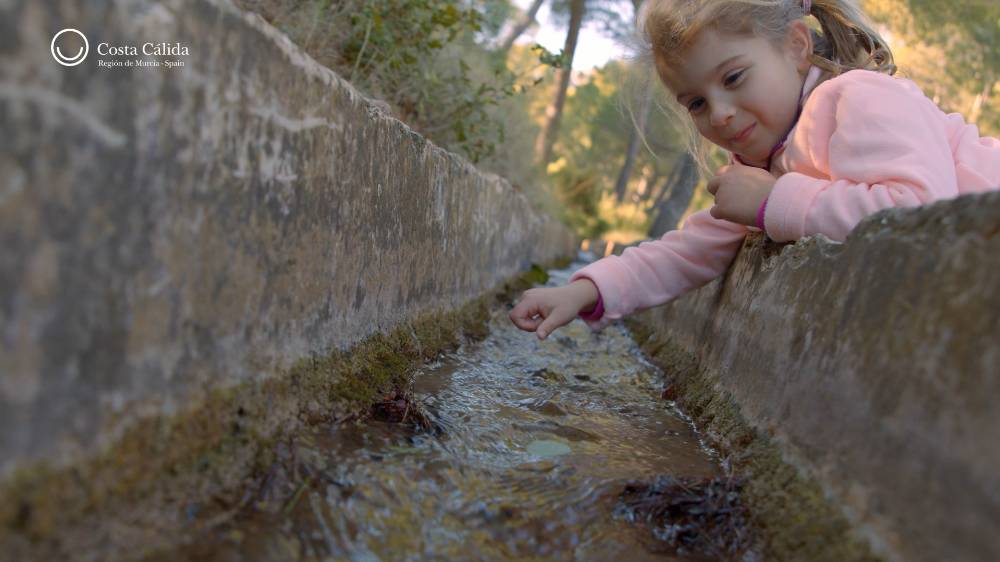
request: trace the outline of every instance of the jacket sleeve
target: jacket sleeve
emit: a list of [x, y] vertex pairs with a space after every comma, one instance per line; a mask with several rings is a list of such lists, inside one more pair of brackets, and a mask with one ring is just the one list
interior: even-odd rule
[[778, 179], [768, 200], [764, 225], [769, 236], [777, 242], [792, 241], [819, 233], [841, 242], [863, 218], [885, 208], [918, 206], [938, 199], [958, 196], [958, 190], [954, 162], [942, 113], [912, 82], [868, 71], [851, 71], [818, 88], [808, 103], [811, 111], [804, 111], [790, 148], [804, 156], [805, 164], [795, 168], [816, 171], [823, 179], [797, 172], [786, 173]]
[[637, 311], [663, 304], [718, 277], [729, 267], [748, 231], [747, 226], [711, 217], [707, 209], [689, 216], [681, 229], [668, 232], [660, 239], [646, 242], [625, 249], [621, 256], [608, 256], [581, 269], [571, 276], [570, 282], [583, 278], [591, 280], [597, 287], [604, 311], [601, 318], [583, 317], [584, 321], [595, 331], [601, 330], [612, 321]]

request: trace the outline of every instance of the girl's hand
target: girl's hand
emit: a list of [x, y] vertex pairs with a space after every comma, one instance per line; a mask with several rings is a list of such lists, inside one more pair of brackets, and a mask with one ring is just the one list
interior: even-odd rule
[[714, 178], [709, 181], [707, 189], [715, 198], [715, 205], [709, 210], [712, 217], [750, 226], [756, 226], [757, 213], [764, 200], [770, 195], [777, 178], [762, 169], [736, 163], [720, 167]]
[[591, 308], [596, 304], [599, 293], [595, 285], [587, 279], [579, 279], [568, 285], [554, 288], [535, 288], [525, 291], [517, 304], [511, 311], [509, 317], [518, 328], [525, 331], [534, 331], [541, 341], [556, 329], [570, 322], [585, 308]]

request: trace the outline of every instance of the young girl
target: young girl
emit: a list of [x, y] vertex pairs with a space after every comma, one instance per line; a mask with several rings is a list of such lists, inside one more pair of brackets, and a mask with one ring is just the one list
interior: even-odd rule
[[[841, 242], [861, 219], [884, 208], [913, 206], [1000, 187], [1000, 140], [983, 137], [958, 114], [945, 115], [912, 81], [894, 77], [893, 55], [852, 0], [647, 0], [638, 25], [651, 51], [658, 75], [702, 137], [731, 153], [730, 164], [719, 169], [707, 188], [716, 200], [712, 209], [695, 213], [677, 230], [586, 266], [574, 274], [565, 287], [528, 289], [509, 315], [515, 325], [542, 338], [579, 315], [594, 331], [632, 312], [663, 304], [720, 276], [732, 262], [747, 232], [762, 230], [774, 241], [794, 241], [819, 232]], [[822, 35], [812, 32], [803, 20], [811, 14], [821, 23]], [[704, 167], [704, 140], [697, 156]]]

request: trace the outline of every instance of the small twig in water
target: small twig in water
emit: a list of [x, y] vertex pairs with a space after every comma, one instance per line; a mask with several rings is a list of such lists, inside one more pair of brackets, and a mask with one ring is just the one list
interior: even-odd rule
[[311, 484], [312, 480], [312, 476], [310, 476], [300, 484], [298, 488], [289, 502], [283, 510], [284, 515], [289, 515], [300, 499], [303, 493]]
[[356, 412], [351, 412], [340, 418], [336, 419], [334, 423], [340, 424], [350, 420], [356, 416]]

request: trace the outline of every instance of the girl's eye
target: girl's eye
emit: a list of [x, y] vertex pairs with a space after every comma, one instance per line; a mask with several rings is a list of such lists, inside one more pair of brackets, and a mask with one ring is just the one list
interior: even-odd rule
[[[741, 69], [741, 71], [731, 74], [724, 79], [724, 86], [733, 86], [741, 83], [746, 71]], [[690, 113], [697, 113], [704, 107], [704, 100], [701, 98], [697, 98], [690, 103], [689, 103], [687, 107]]]

